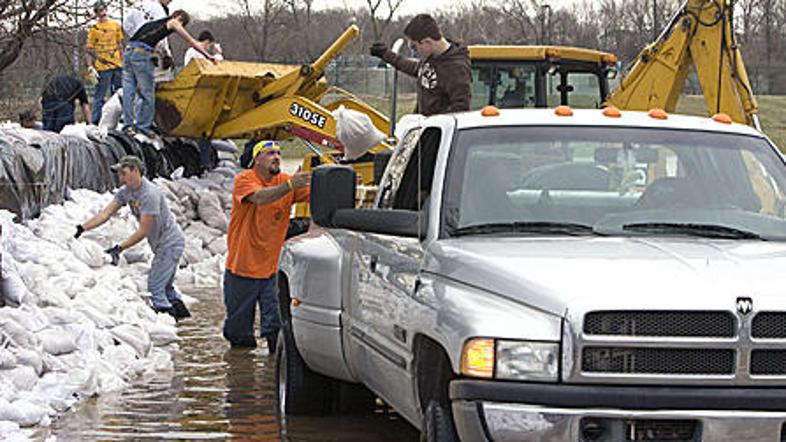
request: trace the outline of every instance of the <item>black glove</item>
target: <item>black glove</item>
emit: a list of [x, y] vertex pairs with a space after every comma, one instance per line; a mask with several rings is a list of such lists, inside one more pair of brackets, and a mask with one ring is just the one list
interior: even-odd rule
[[105, 252], [109, 254], [111, 256], [112, 260], [112, 265], [117, 266], [119, 262], [120, 256], [122, 249], [120, 245], [114, 245], [114, 246], [105, 250]]
[[161, 68], [164, 69], [169, 69], [173, 66], [174, 62], [172, 57], [168, 55], [166, 55], [161, 58]]
[[151, 61], [154, 67], [158, 67], [159, 65], [159, 59], [157, 56], [153, 56], [152, 58], [151, 56]]
[[76, 232], [73, 237], [76, 239], [78, 239], [82, 234], [85, 231], [82, 225], [81, 224], [76, 226]]
[[386, 53], [388, 49], [387, 44], [380, 42], [376, 42], [371, 46], [370, 50], [370, 54], [373, 56], [380, 57], [380, 58]]

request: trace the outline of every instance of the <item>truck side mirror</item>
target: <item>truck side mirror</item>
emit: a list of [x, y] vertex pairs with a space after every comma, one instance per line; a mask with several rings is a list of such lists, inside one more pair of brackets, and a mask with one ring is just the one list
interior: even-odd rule
[[349, 166], [323, 165], [316, 168], [312, 171], [310, 201], [310, 208], [312, 221], [321, 227], [333, 227], [333, 216], [338, 209], [351, 209], [355, 207], [356, 178], [355, 171]]

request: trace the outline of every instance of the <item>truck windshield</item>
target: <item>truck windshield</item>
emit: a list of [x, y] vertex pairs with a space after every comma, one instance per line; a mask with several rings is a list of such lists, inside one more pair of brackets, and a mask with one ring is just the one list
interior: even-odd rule
[[449, 236], [503, 234], [592, 235], [663, 235], [694, 236], [729, 239], [786, 240], [786, 166], [770, 144], [764, 138], [732, 134], [686, 130], [598, 127], [489, 127], [462, 130], [451, 153], [443, 209], [444, 233]]

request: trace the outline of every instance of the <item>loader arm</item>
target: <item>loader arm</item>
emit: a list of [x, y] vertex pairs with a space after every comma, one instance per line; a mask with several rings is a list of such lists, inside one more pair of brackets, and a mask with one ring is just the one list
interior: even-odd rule
[[[331, 113], [335, 107], [319, 103], [329, 90], [324, 74], [328, 65], [359, 32], [357, 26], [351, 25], [314, 63], [300, 66], [235, 62], [221, 62], [215, 65], [203, 60], [194, 60], [172, 81], [159, 85], [156, 98], [156, 115], [158, 126], [171, 135], [195, 138], [247, 138], [281, 140], [300, 138], [325, 148], [342, 150], [343, 146], [336, 138], [336, 122]], [[387, 133], [390, 120], [356, 97], [344, 91], [346, 106], [366, 113], [380, 130]]]
[[758, 108], [733, 30], [733, 5], [731, 0], [686, 0], [655, 42], [644, 48], [638, 56], [632, 68], [607, 100], [607, 104], [623, 109], [646, 111], [655, 108], [660, 108], [673, 113], [691, 66], [695, 68], [704, 97], [708, 115], [726, 112], [734, 121], [758, 127]]

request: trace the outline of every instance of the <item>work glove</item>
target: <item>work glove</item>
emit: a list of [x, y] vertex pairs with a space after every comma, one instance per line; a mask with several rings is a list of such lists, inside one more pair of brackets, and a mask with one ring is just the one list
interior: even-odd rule
[[173, 66], [174, 62], [173, 57], [169, 56], [170, 55], [166, 55], [161, 58], [161, 68], [164, 69], [169, 69]]
[[78, 239], [84, 232], [85, 231], [82, 225], [81, 224], [76, 226], [76, 232], [73, 237], [76, 239]]
[[119, 262], [122, 250], [121, 245], [117, 244], [112, 247], [105, 250], [105, 252], [109, 254], [111, 257], [112, 261], [112, 265], [117, 266]]
[[100, 76], [98, 72], [95, 68], [95, 67], [90, 67], [88, 68], [88, 72], [89, 78], [93, 81], [91, 82], [97, 83], [99, 80]]
[[371, 46], [370, 51], [371, 55], [373, 56], [380, 57], [380, 58], [386, 53], [388, 49], [387, 44], [380, 42], [376, 42]]

